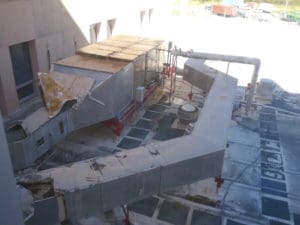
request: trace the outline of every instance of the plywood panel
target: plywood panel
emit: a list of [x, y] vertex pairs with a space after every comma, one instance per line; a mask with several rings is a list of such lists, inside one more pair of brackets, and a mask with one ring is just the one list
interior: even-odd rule
[[134, 60], [139, 56], [137, 55], [129, 54], [120, 52], [119, 53], [115, 53], [110, 56], [113, 59], [117, 59], [127, 61], [129, 62]]
[[163, 41], [155, 39], [136, 37], [137, 36], [119, 35], [99, 43], [90, 45], [79, 50], [78, 53], [107, 58], [119, 60], [130, 61], [134, 61], [137, 57], [145, 54], [149, 51], [161, 45]]
[[69, 57], [55, 63], [56, 64], [68, 66], [73, 67], [86, 69], [98, 71], [111, 73], [115, 73], [119, 72], [122, 68], [129, 64], [126, 62], [102, 58], [98, 58], [90, 56], [84, 55], [75, 55], [70, 57]]
[[123, 35], [118, 35], [111, 38], [114, 40], [115, 40], [127, 42], [139, 42], [143, 40], [145, 38], [135, 36]]

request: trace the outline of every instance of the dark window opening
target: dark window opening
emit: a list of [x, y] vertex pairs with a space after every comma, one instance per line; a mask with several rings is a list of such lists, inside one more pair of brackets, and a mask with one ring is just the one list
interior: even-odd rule
[[60, 121], [59, 124], [60, 133], [63, 134], [64, 132], [64, 125], [63, 121]]
[[29, 42], [26, 42], [22, 43], [10, 46], [9, 48], [14, 75], [16, 86], [18, 96], [19, 100], [22, 100], [33, 95], [34, 94], [33, 81], [33, 79], [34, 81], [31, 61], [30, 52]]
[[90, 25], [90, 39], [91, 43], [96, 43], [98, 40], [99, 35], [100, 31], [101, 23], [99, 23], [101, 22]]

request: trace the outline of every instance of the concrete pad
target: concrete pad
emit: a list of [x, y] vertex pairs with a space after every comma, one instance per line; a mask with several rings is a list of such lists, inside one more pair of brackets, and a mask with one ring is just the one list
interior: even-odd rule
[[166, 110], [168, 108], [162, 105], [156, 104], [157, 105], [153, 105], [148, 108], [149, 110], [157, 112], [161, 112], [160, 113]]
[[280, 200], [278, 200], [266, 197], [262, 197], [262, 211], [263, 215], [269, 216], [282, 219], [289, 220], [290, 220], [290, 215], [288, 206], [288, 202]]
[[118, 148], [129, 149], [135, 148], [139, 146], [140, 146], [141, 143], [142, 142], [134, 139], [124, 137], [121, 141], [117, 146]]
[[250, 166], [247, 164], [237, 162], [228, 160], [224, 160], [223, 170], [222, 177], [226, 179], [235, 180], [246, 167], [248, 167], [242, 175], [236, 182], [241, 183], [252, 186], [260, 186], [260, 170], [258, 167], [254, 166]]
[[277, 126], [276, 121], [265, 121], [261, 120], [260, 123], [260, 130], [265, 132], [268, 131], [272, 132], [273, 133], [278, 131], [277, 128]]
[[263, 139], [261, 139], [261, 148], [265, 149], [269, 149], [273, 151], [280, 151], [280, 143], [279, 141], [275, 141]]
[[[227, 195], [226, 200], [225, 198], [224, 208], [231, 211], [240, 213], [244, 215], [257, 218], [260, 217], [261, 213], [261, 201], [260, 192], [247, 188], [244, 186], [236, 184], [233, 184], [230, 188]], [[221, 188], [220, 195], [223, 196], [227, 192], [228, 182], [224, 182], [222, 190]]]
[[288, 196], [286, 192], [281, 191], [269, 188], [262, 187], [262, 191], [264, 194], [268, 194], [270, 195], [282, 197], [287, 198], [287, 196]]
[[292, 213], [300, 215], [300, 199], [296, 199], [295, 197], [290, 197], [289, 200], [290, 206], [290, 210]]
[[282, 182], [272, 181], [274, 180], [263, 179], [262, 177], [261, 182], [262, 187], [269, 188], [282, 191], [286, 192], [287, 191], [286, 186], [286, 184]]
[[144, 115], [143, 116], [144, 118], [154, 120], [158, 120], [162, 115], [162, 113], [155, 112], [151, 111], [146, 111]]
[[59, 219], [58, 210], [58, 206], [57, 199], [53, 197], [51, 198], [40, 201], [36, 201], [33, 205], [34, 209], [34, 214], [26, 223], [26, 225], [34, 225], [38, 224], [51, 225], [58, 224], [60, 223]]
[[[287, 180], [287, 185], [288, 193], [300, 199], [300, 174], [288, 173], [286, 174]], [[299, 206], [300, 208], [300, 205]]]
[[145, 139], [146, 137], [149, 133], [150, 132], [142, 129], [135, 128], [131, 128], [131, 129], [127, 134], [127, 136], [133, 137], [141, 139]]
[[182, 225], [186, 223], [187, 217], [188, 216], [189, 208], [179, 204], [181, 203], [166, 201], [164, 201], [161, 207], [157, 218], [160, 220], [168, 222], [175, 225]]
[[159, 199], [155, 197], [150, 197], [145, 199], [144, 199], [140, 201], [127, 205], [127, 208], [131, 211], [133, 211], [137, 213], [145, 215], [149, 217], [152, 217], [155, 210], [159, 201]]
[[222, 221], [221, 216], [217, 216], [213, 215], [203, 212], [196, 210], [194, 211], [193, 212], [191, 225], [197, 225], [201, 224], [206, 225], [221, 225], [222, 223]]
[[279, 139], [279, 134], [274, 132], [275, 133], [267, 132], [260, 132], [260, 137], [266, 139], [278, 141]]
[[[234, 143], [230, 143], [228, 148], [226, 148], [225, 154], [225, 158], [231, 160], [249, 163], [254, 162], [260, 155], [260, 149], [255, 146], [243, 145], [244, 144]], [[259, 161], [258, 161], [257, 164], [261, 162]]]
[[261, 161], [264, 162], [269, 163], [278, 164], [282, 165], [283, 163], [282, 157], [281, 154], [264, 151], [261, 151]]
[[183, 185], [179, 187], [171, 189], [171, 190], [167, 192], [172, 195], [185, 198], [187, 196], [192, 196], [190, 197], [197, 196], [204, 196], [209, 199], [213, 201], [217, 201], [221, 199], [217, 192], [216, 185], [216, 184], [213, 178], [209, 178], [209, 179], [202, 180], [188, 185]]
[[300, 119], [297, 117], [292, 117], [279, 115], [277, 120], [281, 143], [282, 149], [283, 155], [284, 153], [285, 163], [285, 169], [288, 171], [294, 171], [295, 173], [299, 173], [300, 169], [299, 158], [300, 160], [300, 153], [299, 149], [300, 143]]
[[279, 171], [283, 171], [283, 165], [281, 164], [274, 163], [270, 163], [262, 162], [261, 164], [261, 168], [265, 170], [270, 170]]
[[274, 179], [284, 181], [285, 179], [285, 175], [283, 171], [279, 171], [279, 170], [277, 171], [265, 169], [262, 168], [261, 171], [261, 175], [262, 177]]
[[136, 124], [135, 126], [138, 127], [145, 129], [149, 129], [150, 130], [154, 128], [155, 124], [153, 121], [146, 120], [142, 119], [140, 119]]
[[228, 136], [229, 142], [234, 142], [250, 146], [254, 146], [258, 147], [260, 146], [260, 142], [259, 135], [255, 132], [253, 132], [244, 128], [237, 126], [233, 126], [231, 127], [230, 127]]

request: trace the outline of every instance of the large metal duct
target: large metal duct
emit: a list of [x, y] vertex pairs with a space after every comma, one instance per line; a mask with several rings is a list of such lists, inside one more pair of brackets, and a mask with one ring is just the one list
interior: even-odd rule
[[[22, 177], [18, 179], [20, 184], [33, 187], [37, 184], [45, 183], [50, 185], [53, 191], [52, 198], [43, 198], [38, 201], [53, 201], [53, 197], [57, 197], [58, 210], [65, 213], [65, 218], [69, 219], [75, 224], [80, 218], [99, 215], [104, 211], [135, 201], [180, 185], [192, 183], [199, 180], [220, 175], [222, 171], [223, 161], [227, 138], [227, 132], [231, 118], [234, 96], [237, 80], [229, 76], [224, 76], [215, 70], [212, 86], [208, 89], [208, 94], [200, 115], [192, 133], [189, 135], [163, 142], [151, 144], [114, 155], [102, 158], [96, 158], [40, 172]], [[201, 76], [201, 70], [198, 75]]]
[[[54, 100], [52, 102], [45, 100], [45, 106], [40, 107], [23, 118], [9, 123], [11, 125], [6, 129], [13, 165], [15, 170], [19, 170], [33, 165], [36, 160], [44, 154], [54, 145], [64, 138], [70, 133], [75, 130], [110, 119], [118, 118], [123, 111], [133, 101], [135, 88], [140, 85], [144, 86], [149, 82], [157, 78], [163, 58], [159, 49], [163, 41], [145, 38], [120, 35], [100, 43], [90, 45], [78, 50], [77, 54], [54, 63], [49, 74], [49, 79], [45, 78], [47, 82], [52, 84], [57, 82], [56, 87], [52, 88], [49, 92], [53, 91]], [[69, 90], [70, 88], [76, 90], [82, 88], [85, 95], [81, 96], [73, 96]], [[80, 81], [85, 78], [94, 82], [92, 86], [87, 85], [83, 88]], [[47, 91], [44, 90], [44, 100], [46, 95], [51, 96]], [[55, 107], [50, 111], [49, 107], [52, 103]], [[61, 104], [56, 105], [59, 100]], [[60, 100], [58, 96], [63, 96]]]

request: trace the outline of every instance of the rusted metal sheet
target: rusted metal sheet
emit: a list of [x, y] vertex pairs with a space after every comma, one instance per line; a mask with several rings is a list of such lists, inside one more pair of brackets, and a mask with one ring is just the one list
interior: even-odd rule
[[98, 71], [103, 72], [113, 73], [113, 74], [118, 72], [128, 64], [127, 62], [120, 61], [108, 59], [100, 58], [93, 57], [84, 55], [75, 55], [70, 57], [69, 57], [59, 61], [54, 64], [57, 64], [72, 67], [85, 69]]
[[59, 113], [65, 103], [72, 100], [76, 100], [79, 103], [84, 99], [89, 92], [94, 82], [94, 79], [87, 77], [69, 74], [60, 73], [56, 72], [52, 72], [48, 74], [46, 73], [40, 73], [39, 76], [45, 102], [49, 117], [52, 117]]

